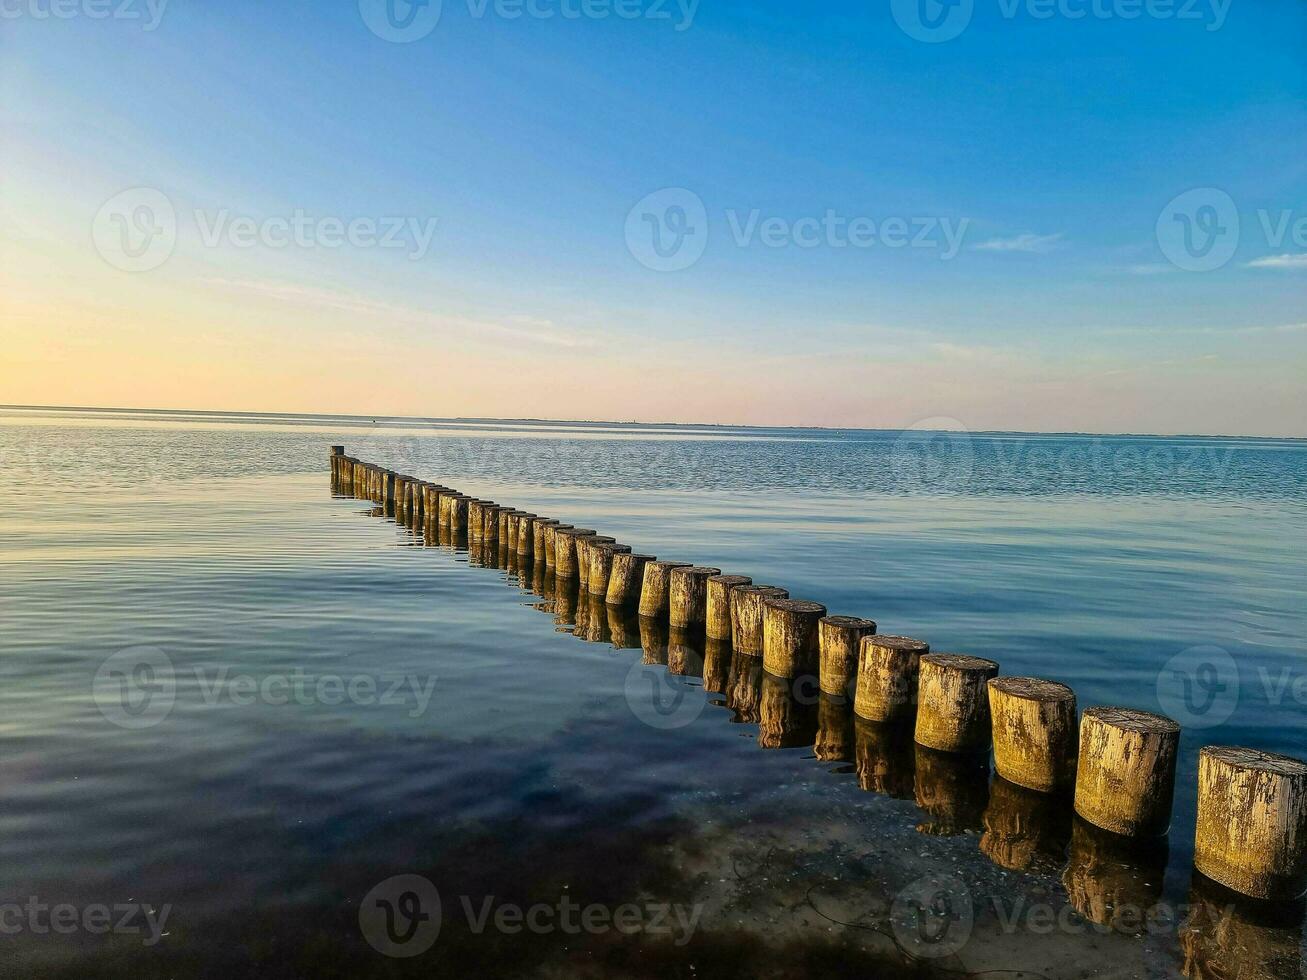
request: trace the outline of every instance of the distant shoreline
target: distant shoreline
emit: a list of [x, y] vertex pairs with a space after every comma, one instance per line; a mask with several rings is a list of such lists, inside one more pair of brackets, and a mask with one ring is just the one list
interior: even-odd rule
[[[662, 421], [657, 422], [524, 418], [385, 416], [304, 412], [269, 412], [232, 410], [0, 404], [0, 412], [65, 413], [135, 417], [180, 417], [193, 421], [231, 421], [301, 423], [325, 423], [356, 426], [490, 425], [551, 426], [575, 426], [595, 428], [809, 432], [836, 433], [894, 433], [910, 431], [896, 428], [764, 425], [725, 423]], [[1198, 433], [1111, 433], [1053, 430], [1045, 431], [1009, 430], [915, 429], [920, 432], [962, 432], [978, 436], [1004, 436], [1085, 438], [1162, 439], [1228, 439], [1270, 442], [1307, 442], [1307, 436]]]

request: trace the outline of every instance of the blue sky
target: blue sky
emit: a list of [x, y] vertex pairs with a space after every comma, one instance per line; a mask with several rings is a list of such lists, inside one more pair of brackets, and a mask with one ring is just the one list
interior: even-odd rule
[[[535, 0], [554, 17], [504, 17], [509, 1], [445, 0], [435, 29], [412, 43], [389, 43], [368, 29], [358, 3], [167, 2], [153, 30], [145, 0], [133, 0], [143, 19], [92, 18], [79, 0], [67, 20], [42, 16], [51, 0], [5, 0], [0, 25], [0, 122], [7, 151], [1, 210], [12, 373], [0, 372], [0, 401], [437, 415], [515, 415], [888, 426], [951, 418], [970, 428], [1307, 434], [1307, 243], [1293, 229], [1307, 229], [1307, 6], [1290, 1], [973, 0], [959, 36], [927, 44], [902, 29], [889, 3], [810, 5], [702, 1], [691, 11], [669, 1], [666, 20], [645, 16], [659, 0], [623, 0], [641, 17], [565, 17], [581, 0]], [[436, 219], [429, 248], [417, 259], [398, 249], [206, 245], [196, 212], [267, 218], [301, 211], [316, 216]], [[177, 246], [159, 268], [124, 272], [96, 253], [90, 230], [104, 202], [136, 186], [160, 190], [178, 212]], [[639, 262], [624, 233], [633, 206], [660, 188], [682, 188], [704, 204], [706, 248], [688, 268], [659, 272]], [[1170, 260], [1155, 231], [1168, 202], [1196, 187], [1223, 191], [1238, 213], [1238, 247], [1219, 268], [1192, 272]], [[812, 247], [737, 241], [732, 228], [777, 218], [782, 229], [832, 213], [841, 221], [902, 219], [912, 229], [964, 228], [958, 247], [839, 247], [822, 235]], [[538, 367], [555, 378], [573, 369], [585, 384], [505, 392], [494, 371], [520, 376]], [[367, 383], [342, 390], [361, 364]]]

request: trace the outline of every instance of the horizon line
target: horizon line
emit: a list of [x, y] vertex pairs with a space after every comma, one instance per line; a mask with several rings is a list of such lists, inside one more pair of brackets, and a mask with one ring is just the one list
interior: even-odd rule
[[592, 419], [512, 418], [475, 416], [413, 416], [365, 415], [313, 412], [272, 412], [252, 410], [213, 409], [143, 408], [138, 407], [0, 404], [0, 411], [72, 412], [103, 413], [115, 412], [143, 415], [235, 416], [272, 419], [349, 420], [365, 423], [391, 422], [402, 423], [521, 423], [541, 425], [561, 425], [782, 430], [800, 431], [901, 433], [906, 431], [963, 433], [970, 435], [1009, 435], [1132, 438], [1223, 439], [1277, 441], [1307, 441], [1307, 436], [1213, 433], [1105, 432], [1055, 430], [957, 429], [917, 429], [852, 426], [790, 425], [764, 425], [725, 422], [627, 421]]

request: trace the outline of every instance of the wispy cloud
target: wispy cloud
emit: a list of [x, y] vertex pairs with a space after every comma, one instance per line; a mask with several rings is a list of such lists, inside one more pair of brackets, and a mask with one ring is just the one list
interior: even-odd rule
[[1284, 253], [1284, 254], [1265, 256], [1246, 263], [1246, 267], [1252, 268], [1291, 269], [1289, 270], [1307, 269], [1307, 253]]
[[558, 326], [551, 320], [522, 314], [506, 316], [503, 320], [481, 319], [444, 314], [387, 303], [364, 296], [286, 282], [209, 278], [202, 281], [207, 284], [264, 296], [284, 302], [355, 314], [373, 321], [384, 318], [407, 324], [477, 334], [491, 333], [514, 337], [528, 342], [563, 348], [581, 348], [594, 346], [593, 338], [574, 330]]
[[1064, 233], [1041, 235], [1025, 233], [1009, 238], [993, 238], [975, 245], [974, 249], [1001, 252], [1046, 253], [1060, 246]]
[[1133, 275], [1146, 276], [1167, 274], [1176, 271], [1177, 267], [1168, 263], [1145, 263], [1141, 264], [1137, 264], [1126, 267], [1125, 271]]

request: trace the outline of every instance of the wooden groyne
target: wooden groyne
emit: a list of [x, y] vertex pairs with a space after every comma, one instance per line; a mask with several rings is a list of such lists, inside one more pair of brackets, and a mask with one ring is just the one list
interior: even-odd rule
[[[999, 663], [961, 654], [932, 654], [924, 641], [880, 633], [872, 619], [829, 614], [824, 606], [716, 567], [658, 559], [592, 530], [488, 501], [348, 456], [343, 446], [332, 446], [330, 460], [333, 491], [374, 502], [385, 513], [444, 542], [465, 541], [474, 561], [501, 562], [540, 595], [551, 594], [556, 615], [580, 637], [645, 650], [645, 663], [664, 663], [670, 672], [703, 677], [705, 689], [722, 694], [739, 719], [757, 723], [763, 746], [817, 745], [820, 758], [841, 754], [856, 765], [860, 786], [914, 799], [930, 817], [922, 832], [985, 829], [982, 849], [1013, 866], [1048, 844], [1025, 839], [1015, 807], [1053, 819], [1078, 817], [1064, 877], [1074, 904], [1094, 912], [1099, 896], [1080, 868], [1108, 849], [1123, 855], [1153, 853], [1170, 827], [1181, 725], [1163, 716], [1122, 706], [1089, 706], [1078, 719], [1075, 693], [1064, 684], [1042, 678], [1001, 676]], [[1203, 876], [1245, 897], [1283, 901], [1307, 894], [1307, 763], [1243, 747], [1206, 746], [1199, 763], [1195, 867]], [[985, 807], [991, 751], [1005, 808]], [[806, 706], [792, 695], [803, 688], [814, 693]]]

